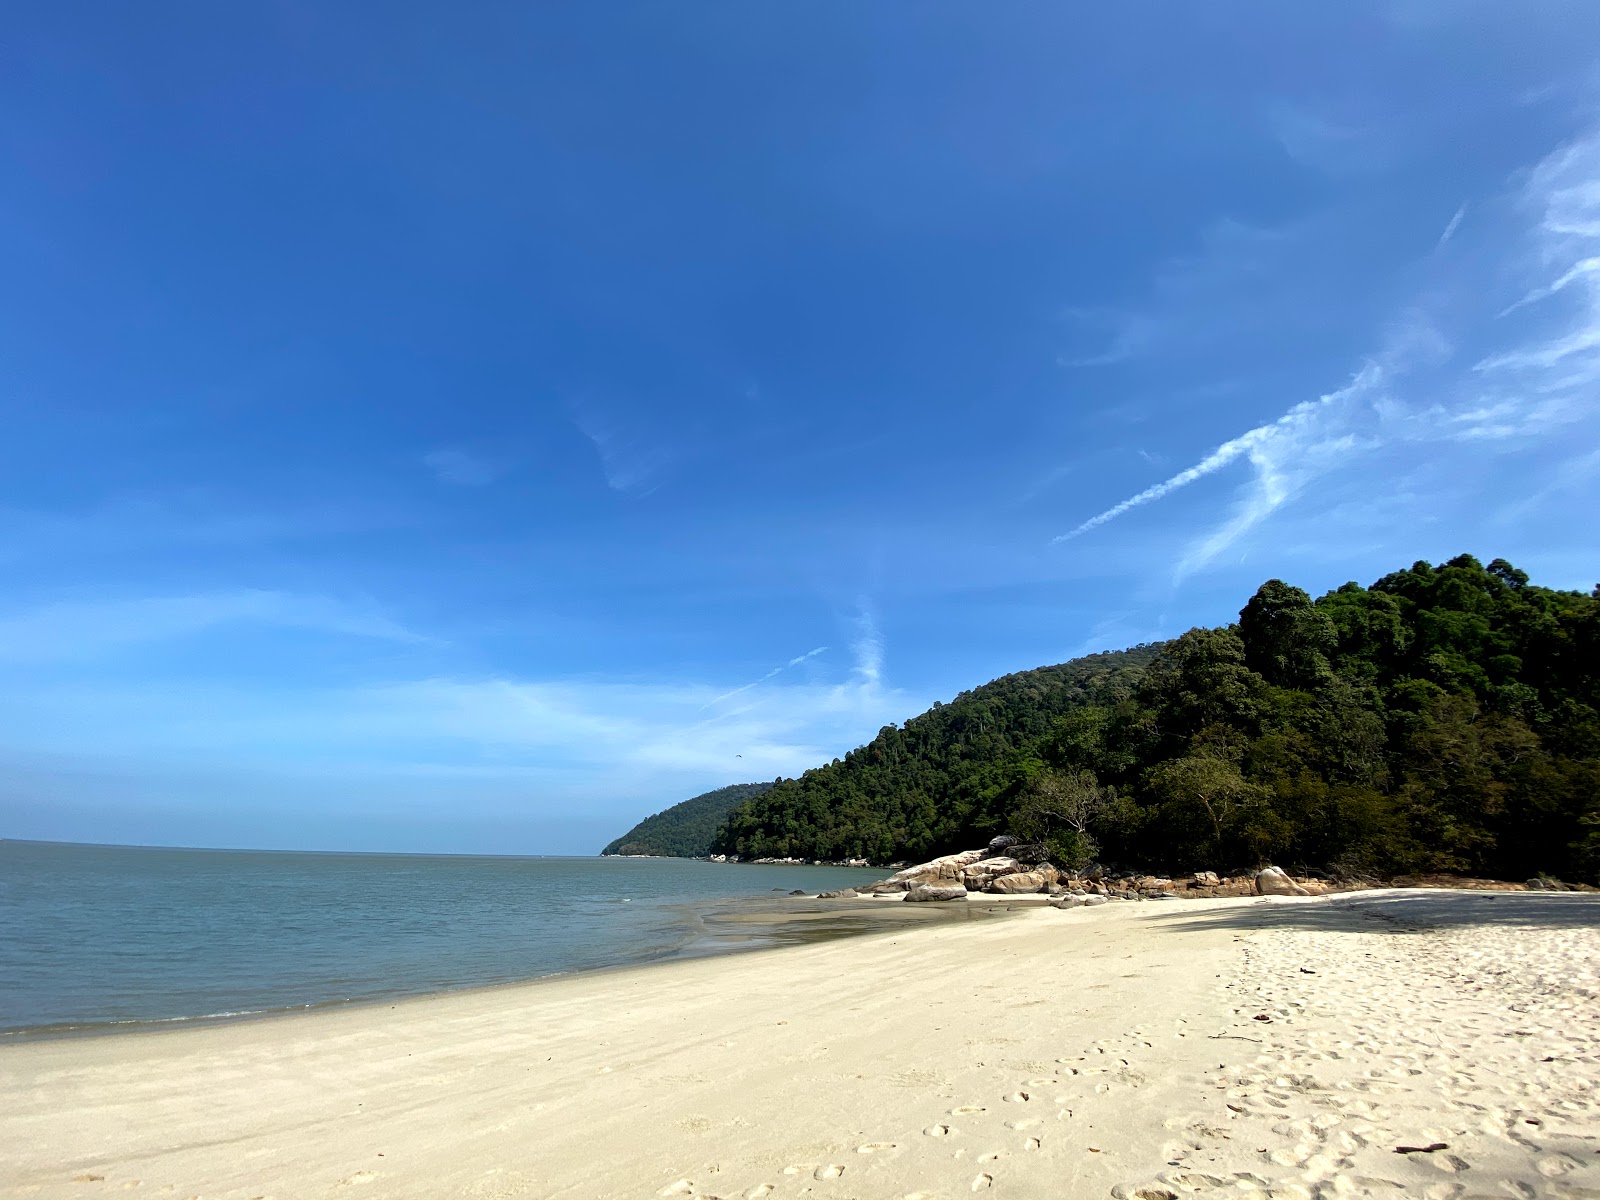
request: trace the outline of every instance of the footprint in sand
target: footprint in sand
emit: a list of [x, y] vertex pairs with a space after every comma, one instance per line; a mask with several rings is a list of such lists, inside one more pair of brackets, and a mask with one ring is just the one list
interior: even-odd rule
[[981, 1114], [987, 1110], [982, 1106], [964, 1105], [951, 1109], [949, 1115], [956, 1116], [967, 1116]]
[[1024, 1091], [1016, 1091], [1003, 1097], [1004, 1101], [1010, 1103], [1024, 1103], [1030, 1101], [1030, 1094]]
[[870, 1142], [859, 1145], [856, 1149], [857, 1154], [870, 1154], [893, 1149], [896, 1147], [896, 1143], [884, 1142]]
[[941, 1124], [937, 1124], [929, 1127], [923, 1131], [924, 1135], [931, 1137], [941, 1137], [948, 1136], [951, 1131], [948, 1126]]
[[993, 1177], [987, 1173], [979, 1173], [972, 1181], [970, 1185], [971, 1192], [977, 1192], [990, 1189], [993, 1184]]
[[844, 1174], [846, 1169], [843, 1165], [835, 1164], [826, 1164], [816, 1168], [812, 1178], [820, 1181], [838, 1178]]
[[355, 1173], [339, 1181], [339, 1186], [360, 1185], [374, 1182], [379, 1176], [376, 1172], [363, 1170]]
[[1024, 1151], [1036, 1151], [1040, 1149], [1042, 1144], [1041, 1139], [1037, 1137], [1030, 1137], [1025, 1139], [1023, 1146]]
[[761, 1184], [751, 1188], [744, 1193], [744, 1200], [760, 1200], [769, 1195], [776, 1189], [771, 1185]]
[[693, 1190], [693, 1182], [687, 1179], [680, 1179], [660, 1189], [657, 1194], [660, 1197], [671, 1197], [691, 1194]]

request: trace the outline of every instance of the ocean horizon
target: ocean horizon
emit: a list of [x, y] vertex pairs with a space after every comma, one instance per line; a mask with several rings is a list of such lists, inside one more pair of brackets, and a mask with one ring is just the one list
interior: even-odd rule
[[878, 874], [861, 868], [713, 863], [692, 859], [213, 849], [0, 840], [0, 1037], [42, 1036], [243, 1017], [513, 983], [550, 976], [846, 935], [873, 924], [858, 912], [796, 913], [776, 897], [841, 887]]

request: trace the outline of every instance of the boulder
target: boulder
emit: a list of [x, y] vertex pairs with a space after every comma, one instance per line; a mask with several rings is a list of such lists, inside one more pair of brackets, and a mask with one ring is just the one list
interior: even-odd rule
[[1196, 872], [1190, 883], [1190, 887], [1213, 887], [1220, 886], [1221, 882], [1217, 874], [1211, 871]]
[[1063, 877], [1062, 872], [1053, 865], [1047, 862], [1043, 862], [1032, 867], [1032, 872], [1043, 877], [1048, 885], [1053, 886], [1059, 885]]
[[1019, 844], [1020, 839], [1009, 835], [1001, 835], [992, 839], [985, 852], [984, 857], [998, 856], [1007, 851], [1009, 847]]
[[900, 870], [888, 878], [895, 881], [905, 880], [909, 881], [958, 880], [964, 868], [984, 858], [985, 851], [973, 850], [945, 856]]
[[916, 885], [906, 892], [904, 899], [911, 902], [924, 902], [962, 900], [967, 896], [967, 889], [959, 883], [936, 882]]
[[1088, 905], [1089, 896], [1062, 895], [1050, 902], [1052, 907], [1060, 909], [1071, 909]]
[[843, 898], [856, 898], [860, 893], [853, 887], [846, 888], [823, 892], [818, 895], [818, 898], [826, 899]]
[[1013, 857], [993, 857], [973, 862], [963, 868], [960, 873], [960, 879], [968, 887], [980, 887], [991, 880], [1021, 871], [1021, 864]]
[[1093, 906], [1106, 904], [1108, 901], [1106, 896], [1098, 894], [1091, 894], [1083, 897], [1083, 902], [1084, 906]]
[[909, 880], [886, 879], [875, 883], [862, 886], [855, 889], [861, 895], [875, 895], [908, 891], [912, 884]]
[[1047, 885], [1045, 877], [1036, 872], [1016, 872], [993, 879], [985, 885], [984, 891], [1006, 894], [1016, 894], [1037, 893], [1043, 891]]
[[1298, 885], [1282, 870], [1274, 866], [1268, 866], [1259, 871], [1254, 879], [1257, 895], [1306, 896], [1312, 894], [1304, 888]]

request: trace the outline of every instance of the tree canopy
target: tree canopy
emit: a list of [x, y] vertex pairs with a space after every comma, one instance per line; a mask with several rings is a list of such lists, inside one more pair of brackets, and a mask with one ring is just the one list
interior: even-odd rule
[[769, 783], [746, 783], [726, 786], [683, 801], [647, 818], [602, 849], [602, 855], [651, 855], [673, 857], [701, 857], [710, 853], [710, 847], [716, 833], [731, 811], [740, 803], [764, 793], [773, 785]]
[[1600, 594], [1539, 588], [1510, 563], [1460, 556], [1438, 567], [1422, 561], [1366, 587], [1351, 582], [1317, 599], [1277, 579], [1261, 585], [1230, 627], [1191, 630], [1173, 641], [1007, 676], [880, 734], [868, 745], [740, 804], [715, 836], [714, 849], [746, 855], [915, 859], [969, 847], [1013, 826], [1060, 839], [1063, 857], [1095, 850], [1108, 862], [1160, 870], [1245, 868], [1268, 859], [1358, 876], [1434, 871], [1521, 878], [1540, 872], [1592, 881], [1600, 874]]

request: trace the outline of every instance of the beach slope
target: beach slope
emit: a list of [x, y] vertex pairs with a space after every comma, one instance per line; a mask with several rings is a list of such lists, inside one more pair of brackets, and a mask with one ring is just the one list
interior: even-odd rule
[[17, 1044], [0, 1049], [0, 1192], [7, 1196], [352, 1197], [944, 1197], [1421, 1196], [1600, 1197], [1600, 896], [1410, 891], [1288, 898], [1125, 904], [929, 926], [817, 945], [544, 981], [520, 986], [202, 1028]]

